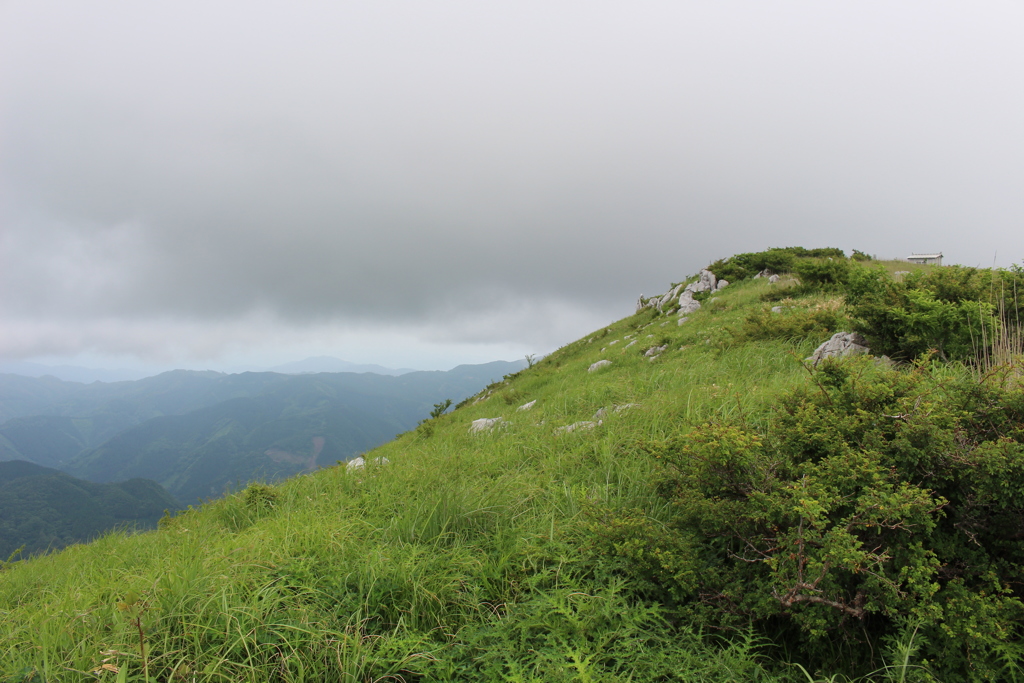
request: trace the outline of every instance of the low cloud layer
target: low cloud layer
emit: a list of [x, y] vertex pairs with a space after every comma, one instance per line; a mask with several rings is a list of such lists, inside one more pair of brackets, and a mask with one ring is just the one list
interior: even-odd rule
[[397, 335], [413, 345], [548, 350], [627, 312], [638, 293], [653, 293], [723, 255], [781, 245], [836, 246], [890, 256], [940, 249], [953, 261], [979, 266], [1023, 261], [1024, 111], [1024, 9], [1012, 3], [606, 3], [510, 3], [506, 6], [444, 0], [420, 5], [388, 2], [298, 7], [281, 3], [89, 3], [10, 2], [0, 10], [0, 356], [27, 358], [88, 352], [172, 358], [230, 358], [248, 345], [284, 348], [297, 334], [323, 339], [323, 347]]

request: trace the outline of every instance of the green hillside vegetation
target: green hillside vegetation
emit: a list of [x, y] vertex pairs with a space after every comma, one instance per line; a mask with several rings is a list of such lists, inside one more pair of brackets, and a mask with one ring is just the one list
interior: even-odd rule
[[[828, 250], [789, 249], [742, 255], [713, 264], [732, 284], [720, 292], [699, 294], [703, 307], [680, 326], [671, 310], [648, 308], [574, 342], [366, 455], [366, 468], [331, 467], [272, 486], [260, 484], [162, 521], [158, 531], [139, 535], [111, 534], [91, 544], [7, 567], [0, 574], [0, 671], [15, 680], [295, 681], [676, 681], [1015, 680], [1024, 676], [1024, 545], [1024, 410], [1019, 341], [1019, 271], [931, 268], [895, 280], [885, 267]], [[866, 334], [876, 354], [811, 365], [802, 360], [836, 331]], [[492, 431], [469, 433], [472, 420], [503, 417]], [[752, 277], [766, 267], [785, 274], [777, 284]]]
[[165, 510], [179, 507], [177, 501], [153, 481], [138, 479], [112, 484], [97, 484], [76, 479], [62, 472], [23, 461], [0, 462], [0, 557], [8, 558], [20, 550], [20, 556], [27, 556], [91, 540], [112, 529], [154, 529]]

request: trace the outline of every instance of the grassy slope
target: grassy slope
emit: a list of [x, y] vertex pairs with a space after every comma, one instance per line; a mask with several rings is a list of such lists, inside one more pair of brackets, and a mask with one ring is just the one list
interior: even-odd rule
[[[241, 493], [175, 518], [160, 531], [132, 536], [118, 535], [4, 569], [0, 577], [0, 676], [34, 666], [51, 680], [93, 680], [87, 673], [105, 662], [137, 676], [142, 672], [137, 629], [118, 605], [131, 590], [141, 595], [142, 619], [153, 680], [253, 680], [374, 679], [391, 673], [421, 671], [425, 680], [481, 680], [501, 674], [509, 680], [627, 680], [649, 680], [653, 672], [667, 680], [769, 680], [745, 643], [726, 646], [660, 624], [655, 609], [627, 602], [614, 581], [588, 572], [580, 531], [587, 500], [643, 510], [657, 520], [664, 503], [651, 491], [649, 462], [620, 455], [636, 438], [661, 438], [717, 415], [740, 411], [755, 417], [783, 390], [806, 379], [800, 363], [820, 339], [730, 344], [728, 330], [754, 310], [771, 307], [759, 297], [770, 285], [763, 280], [732, 285], [683, 325], [645, 311], [564, 347], [507, 383], [496, 385], [491, 396], [431, 422], [428, 430], [407, 433], [368, 456], [389, 458], [389, 465], [356, 473], [337, 466], [274, 487], [278, 500], [273, 508], [248, 504]], [[555, 435], [554, 428], [590, 418], [600, 407], [639, 402], [639, 408], [609, 415], [597, 430]], [[502, 416], [511, 424], [490, 434], [467, 434], [472, 419]], [[539, 641], [554, 655], [516, 664], [516, 648], [537, 654]], [[669, 350], [652, 362], [641, 355], [649, 345], [668, 342]], [[614, 365], [590, 374], [587, 366], [602, 358]], [[595, 672], [601, 663], [618, 677], [601, 679]], [[635, 653], [609, 664], [608, 651]], [[517, 413], [516, 406], [537, 399], [533, 411]], [[635, 335], [641, 342], [626, 350], [625, 335]], [[586, 637], [590, 633], [611, 634], [607, 643]]]

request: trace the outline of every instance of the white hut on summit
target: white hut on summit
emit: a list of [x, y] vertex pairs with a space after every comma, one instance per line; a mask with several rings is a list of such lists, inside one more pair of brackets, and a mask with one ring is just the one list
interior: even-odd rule
[[942, 265], [943, 254], [940, 251], [939, 253], [919, 254], [912, 254], [906, 258], [906, 261], [917, 264]]

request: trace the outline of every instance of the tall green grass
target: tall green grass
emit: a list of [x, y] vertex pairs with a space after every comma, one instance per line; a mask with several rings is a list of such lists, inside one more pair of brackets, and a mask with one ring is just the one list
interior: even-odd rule
[[[799, 680], [799, 673], [746, 634], [704, 634], [698, 625], [668, 622], [657, 604], [648, 604], [594, 563], [579, 540], [588, 503], [639, 510], [653, 520], [667, 518], [666, 502], [652, 491], [651, 463], [636, 455], [635, 441], [666, 439], [710, 420], [740, 415], [755, 424], [780, 393], [807, 379], [801, 361], [820, 339], [736, 341], [736, 331], [750, 314], [771, 307], [760, 299], [771, 285], [756, 281], [730, 286], [682, 325], [649, 311], [623, 319], [559, 350], [492, 390], [486, 399], [439, 417], [367, 455], [367, 469], [329, 468], [270, 487], [273, 495], [237, 493], [164, 521], [155, 533], [113, 534], [87, 545], [4, 567], [0, 575], [0, 676], [50, 681], [145, 680], [138, 631], [119, 605], [131, 591], [138, 595], [150, 681], [376, 681], [380, 680], [643, 681]], [[487, 434], [468, 434], [472, 419], [503, 416], [505, 425]], [[593, 430], [556, 434], [556, 428], [592, 418], [605, 407], [603, 422]], [[668, 349], [653, 361], [643, 356], [645, 348], [668, 343]], [[590, 374], [587, 367], [603, 358], [613, 365]], [[518, 412], [517, 406], [537, 399], [533, 410]], [[638, 404], [618, 413], [613, 406]]]

